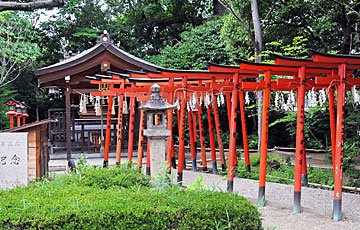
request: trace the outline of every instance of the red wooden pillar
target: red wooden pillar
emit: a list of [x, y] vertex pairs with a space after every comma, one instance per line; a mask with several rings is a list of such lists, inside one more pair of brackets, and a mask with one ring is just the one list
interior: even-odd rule
[[260, 163], [259, 180], [259, 185], [258, 204], [263, 205], [265, 200], [265, 187], [266, 177], [267, 155], [268, 135], [269, 115], [270, 93], [271, 72], [270, 71], [266, 71], [265, 73], [265, 77], [266, 87], [264, 90], [263, 103], [262, 122], [261, 143]]
[[215, 125], [217, 136], [219, 151], [221, 160], [222, 170], [223, 171], [227, 170], [226, 169], [226, 162], [223, 149], [224, 149], [223, 147], [222, 136], [221, 131], [220, 122], [216, 97], [214, 96], [212, 103], [214, 111], [214, 115]]
[[131, 164], [132, 162], [133, 151], [134, 133], [134, 126], [135, 108], [135, 97], [131, 97], [130, 100], [130, 109], [129, 126], [129, 130], [128, 147], [128, 160]]
[[305, 96], [306, 72], [306, 67], [300, 67], [299, 69], [300, 87], [298, 88], [297, 103], [297, 121], [296, 142], [295, 165], [295, 169], [294, 192], [294, 204], [293, 209], [294, 213], [300, 213], [301, 209], [301, 194], [302, 168], [304, 163], [303, 160], [305, 143], [304, 136], [304, 118]]
[[145, 127], [146, 114], [146, 112], [145, 110], [141, 110], [140, 113], [140, 124], [139, 131], [138, 148], [138, 154], [137, 163], [139, 168], [142, 168], [143, 150], [144, 138], [143, 132]]
[[105, 138], [105, 143], [104, 156], [104, 160], [103, 167], [107, 167], [108, 166], [109, 150], [110, 146], [111, 130], [111, 115], [113, 100], [113, 96], [109, 96], [108, 100], [107, 115], [106, 133]]
[[[175, 168], [176, 168], [176, 164], [174, 150], [173, 152], [174, 149], [173, 144], [174, 146], [173, 135], [173, 115], [174, 111], [172, 110], [167, 110], [167, 118], [168, 122], [167, 127], [171, 132], [170, 136], [167, 139], [167, 152], [166, 157], [168, 164], [168, 166], [167, 171], [170, 172], [171, 170], [171, 165]], [[173, 104], [173, 92], [170, 92], [168, 96], [168, 103]], [[174, 79], [172, 78], [170, 78], [169, 82], [169, 86], [172, 87], [174, 86]]]
[[20, 127], [21, 125], [21, 118], [20, 120], [21, 116], [22, 115], [18, 115], [16, 116], [17, 118], [17, 127]]
[[[308, 180], [307, 167], [306, 152], [305, 143], [303, 146], [303, 151], [302, 168], [301, 174], [302, 180], [302, 186], [308, 187]], [[305, 141], [305, 138], [304, 139]]]
[[336, 141], [335, 164], [335, 168], [334, 189], [333, 212], [333, 220], [341, 220], [342, 216], [341, 214], [342, 196], [342, 187], [343, 173], [342, 164], [343, 160], [344, 128], [344, 121], [345, 113], [344, 115], [345, 97], [345, 92], [346, 70], [346, 64], [340, 64], [339, 69], [340, 81], [337, 92], [337, 110], [336, 133]]
[[[231, 107], [232, 109], [231, 105], [232, 107], [231, 98], [231, 94], [230, 92], [225, 94], [226, 95], [226, 99], [227, 113], [229, 126], [229, 130], [231, 130], [231, 119], [232, 121], [231, 116]], [[229, 83], [229, 80], [226, 80], [226, 83]]]
[[215, 139], [215, 135], [213, 130], [212, 111], [210, 105], [210, 103], [207, 108], [208, 122], [209, 133], [210, 143], [211, 152], [212, 166], [212, 170], [213, 174], [217, 174], [217, 169], [216, 154]]
[[177, 180], [181, 185], [183, 178], [184, 161], [185, 157], [185, 145], [184, 141], [185, 137], [185, 123], [186, 103], [186, 93], [187, 79], [185, 76], [183, 79], [183, 86], [184, 90], [181, 96], [180, 115], [179, 134], [179, 142], [178, 161], [178, 175]]
[[147, 151], [146, 166], [146, 175], [150, 176], [151, 175], [150, 170], [150, 165], [151, 167], [150, 162], [150, 138], [147, 138]]
[[10, 129], [14, 128], [14, 116], [12, 115], [8, 117], [10, 117]]
[[192, 169], [195, 173], [197, 171], [196, 158], [196, 148], [194, 139], [193, 124], [193, 113], [190, 109], [190, 111], [188, 111], [188, 123], [189, 127], [190, 143], [191, 152], [192, 164]]
[[[173, 127], [173, 115], [174, 111], [170, 110], [167, 111], [168, 124], [167, 128], [171, 131], [171, 135], [168, 137], [167, 142], [167, 157], [169, 164], [170, 168], [168, 168], [168, 171], [171, 171], [171, 166], [174, 168], [176, 168], [176, 163], [174, 149], [173, 132], [172, 125]], [[169, 103], [171, 103], [170, 101]]]
[[335, 177], [335, 162], [336, 144], [336, 121], [335, 106], [334, 87], [330, 87], [329, 90], [329, 106], [330, 124], [331, 141], [332, 153], [333, 171], [334, 179]]
[[119, 96], [118, 107], [118, 117], [117, 132], [116, 157], [116, 165], [120, 165], [121, 161], [121, 150], [122, 140], [123, 122], [123, 106], [124, 96], [122, 95]]
[[[250, 172], [250, 161], [249, 154], [248, 139], [246, 127], [245, 105], [244, 98], [244, 93], [241, 89], [239, 92], [240, 109], [241, 119], [242, 132], [243, 140], [244, 153], [245, 163], [246, 172]], [[240, 81], [241, 82], [242, 82], [241, 78]]]
[[199, 102], [198, 105], [198, 117], [200, 142], [201, 149], [202, 163], [202, 169], [203, 171], [207, 171], [206, 153], [205, 145], [204, 130], [202, 116], [202, 104], [201, 106]]
[[194, 140], [195, 144], [197, 141], [197, 121], [196, 114], [193, 113], [193, 126]]
[[[177, 168], [176, 163], [176, 156], [175, 154], [174, 141], [172, 147], [171, 151], [172, 163], [174, 169], [176, 169]], [[178, 134], [180, 133], [180, 110], [176, 109], [177, 118]], [[177, 102], [180, 103], [180, 101]]]
[[236, 149], [236, 134], [237, 114], [238, 98], [239, 78], [239, 74], [235, 72], [233, 79], [234, 86], [232, 95], [231, 118], [230, 133], [229, 154], [228, 172], [227, 187], [227, 191], [233, 191], [234, 171], [235, 171]]

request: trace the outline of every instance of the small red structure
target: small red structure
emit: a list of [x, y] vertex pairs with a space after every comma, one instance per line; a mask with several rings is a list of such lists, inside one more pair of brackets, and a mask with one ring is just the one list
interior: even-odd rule
[[14, 117], [17, 117], [17, 127], [20, 127], [21, 125], [21, 118], [23, 118], [23, 125], [27, 124], [26, 123], [26, 119], [29, 115], [28, 116], [27, 110], [29, 107], [23, 103], [20, 102], [12, 98], [8, 100], [3, 104], [8, 106], [8, 112], [6, 112], [6, 115], [10, 117], [10, 128], [14, 128]]

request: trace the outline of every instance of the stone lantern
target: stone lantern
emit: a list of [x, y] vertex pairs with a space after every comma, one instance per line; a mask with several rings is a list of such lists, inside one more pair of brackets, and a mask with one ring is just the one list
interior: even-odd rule
[[150, 175], [153, 177], [157, 176], [159, 169], [167, 157], [165, 155], [166, 151], [166, 141], [167, 137], [171, 135], [171, 131], [167, 129], [167, 121], [166, 114], [167, 110], [176, 108], [176, 105], [172, 105], [161, 99], [160, 90], [160, 86], [157, 84], [153, 84], [151, 88], [152, 95], [150, 96], [150, 100], [146, 101], [140, 108], [146, 110], [147, 123], [147, 127], [144, 131], [144, 135], [150, 139]]

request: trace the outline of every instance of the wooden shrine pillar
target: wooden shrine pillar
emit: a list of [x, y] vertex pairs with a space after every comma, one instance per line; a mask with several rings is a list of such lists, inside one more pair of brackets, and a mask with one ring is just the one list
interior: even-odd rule
[[111, 133], [111, 118], [112, 116], [111, 111], [112, 113], [113, 96], [109, 96], [108, 98], [107, 115], [106, 131], [105, 136], [104, 156], [103, 168], [104, 167], [108, 167], [108, 162], [110, 145]]
[[343, 163], [344, 139], [344, 120], [345, 116], [344, 112], [345, 100], [345, 90], [346, 74], [346, 64], [340, 64], [338, 72], [340, 76], [340, 80], [337, 92], [337, 109], [336, 132], [336, 141], [335, 164], [335, 168], [334, 189], [333, 212], [333, 220], [341, 220], [342, 216], [341, 212], [342, 198], [342, 190], [343, 170], [342, 165], [343, 167]]
[[71, 88], [69, 83], [67, 81], [65, 88], [65, 94], [66, 112], [66, 144], [67, 160], [69, 161], [71, 158], [71, 101], [70, 97], [71, 93]]
[[265, 77], [266, 87], [264, 90], [263, 104], [262, 119], [261, 145], [260, 160], [259, 182], [258, 204], [263, 205], [264, 205], [265, 197], [265, 190], [266, 174], [267, 158], [268, 136], [269, 115], [270, 93], [271, 72], [269, 71], [265, 71]]
[[294, 204], [293, 209], [294, 213], [300, 213], [301, 209], [301, 190], [302, 172], [304, 152], [305, 141], [304, 136], [304, 118], [305, 96], [306, 72], [306, 67], [300, 67], [299, 70], [300, 85], [298, 89], [297, 102], [297, 120], [296, 143], [295, 164], [294, 197]]
[[230, 132], [229, 155], [228, 172], [227, 187], [227, 191], [233, 192], [234, 175], [235, 171], [236, 151], [236, 132], [237, 116], [238, 96], [239, 80], [239, 76], [238, 72], [236, 72], [233, 78], [233, 82], [234, 86], [232, 95], [231, 118]]
[[185, 160], [185, 148], [184, 150], [185, 144], [185, 123], [186, 103], [186, 93], [187, 81], [187, 77], [184, 77], [183, 80], [182, 84], [184, 89], [183, 93], [181, 95], [180, 114], [179, 133], [179, 141], [178, 160], [178, 174], [177, 181], [181, 184], [183, 180], [184, 158]]
[[138, 153], [137, 164], [139, 168], [142, 168], [143, 150], [144, 138], [143, 132], [145, 128], [146, 112], [146, 110], [141, 110], [140, 119], [139, 135], [138, 144]]
[[334, 91], [335, 91], [333, 86], [332, 85], [329, 89], [329, 106], [330, 124], [331, 141], [332, 153], [333, 172], [334, 179], [335, 177], [335, 162], [336, 144], [336, 123], [335, 100]]
[[223, 145], [222, 138], [220, 123], [220, 122], [216, 97], [214, 96], [212, 103], [214, 111], [215, 129], [216, 127], [217, 138], [219, 150], [221, 160], [222, 170], [223, 171], [227, 170], [226, 169], [226, 160], [225, 158]]
[[[244, 152], [245, 164], [246, 172], [250, 172], [250, 162], [249, 153], [248, 140], [246, 124], [245, 108], [244, 95], [244, 91], [240, 89], [239, 94], [240, 107], [241, 123], [242, 128], [243, 144]], [[241, 78], [239, 81], [242, 82]]]
[[193, 113], [190, 107], [190, 110], [188, 110], [188, 123], [189, 127], [190, 145], [191, 151], [192, 165], [192, 169], [195, 173], [197, 171], [196, 158], [196, 145], [194, 140], [193, 123]]
[[135, 110], [135, 97], [133, 96], [131, 97], [130, 98], [130, 108], [129, 125], [129, 129], [128, 146], [128, 160], [131, 164], [132, 162], [133, 153], [134, 137], [134, 128]]
[[[203, 171], [207, 171], [206, 151], [205, 146], [204, 129], [203, 125], [202, 112], [202, 105], [201, 105], [198, 100], [198, 115], [199, 131], [200, 143], [201, 149], [202, 165], [202, 169]], [[200, 82], [199, 85], [201, 85]]]
[[123, 124], [123, 106], [124, 96], [120, 94], [118, 104], [118, 117], [117, 132], [116, 151], [116, 165], [120, 165], [121, 163], [121, 154], [122, 142]]
[[151, 167], [150, 162], [150, 139], [148, 136], [147, 141], [147, 151], [146, 166], [146, 175], [150, 176], [151, 172], [150, 171], [150, 165]]
[[[167, 137], [166, 156], [166, 157], [168, 164], [167, 171], [170, 172], [171, 170], [171, 168], [172, 164], [174, 168], [176, 167], [176, 163], [174, 151], [173, 130], [173, 115], [174, 111], [172, 110], [167, 110], [167, 121], [168, 119], [167, 127], [170, 131], [171, 133], [169, 137]], [[168, 103], [173, 104], [173, 92], [170, 92], [168, 96]], [[169, 82], [169, 86], [172, 87], [174, 86], [174, 79], [172, 78], [170, 78]]]
[[213, 174], [217, 174], [217, 168], [216, 155], [215, 138], [215, 133], [214, 135], [212, 116], [211, 104], [209, 104], [207, 108], [208, 121], [208, 125], [210, 142], [211, 154], [212, 166], [212, 170]]
[[[229, 92], [230, 93], [226, 93], [226, 98], [227, 114], [228, 118], [229, 130], [231, 130], [231, 105], [232, 105], [231, 100], [231, 93]], [[224, 81], [227, 83], [229, 83], [229, 80]]]

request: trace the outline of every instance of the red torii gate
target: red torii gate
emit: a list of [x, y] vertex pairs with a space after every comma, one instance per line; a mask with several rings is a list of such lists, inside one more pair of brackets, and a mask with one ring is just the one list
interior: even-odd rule
[[[209, 91], [210, 87], [214, 90], [219, 87], [215, 87], [215, 79], [213, 76], [211, 80], [205, 80], [209, 78], [209, 74], [217, 76], [218, 80], [220, 76], [225, 77], [230, 75], [228, 74], [214, 73], [210, 73], [207, 71], [194, 71], [190, 72], [185, 70], [186, 75], [192, 75], [190, 80], [196, 78], [204, 79], [204, 82], [208, 81], [211, 85], [203, 86], [199, 86], [195, 87], [190, 85], [186, 85], [185, 89], [195, 91]], [[147, 88], [143, 87], [137, 88], [132, 87], [127, 89], [121, 87], [115, 88], [112, 86], [109, 87], [109, 91], [112, 93], [107, 92], [103, 92], [99, 93], [100, 92], [93, 93], [94, 96], [101, 95], [105, 95], [109, 96], [116, 91], [116, 93], [125, 92], [125, 91], [134, 93], [135, 91], [140, 92], [140, 91], [144, 92], [149, 92], [149, 85]], [[220, 148], [221, 161], [224, 169], [225, 168], [225, 164], [221, 139], [219, 123], [219, 119], [217, 113], [217, 109], [218, 108], [214, 107], [215, 116], [215, 120], [217, 131], [218, 140], [220, 140], [219, 144]], [[216, 140], [212, 139], [211, 144], [212, 153], [213, 169], [216, 174], [216, 166], [215, 147], [215, 141]], [[101, 82], [97, 81], [92, 81], [92, 83], [100, 84], [100, 83], [104, 84], [115, 83], [120, 79], [117, 77], [114, 78], [117, 80], [111, 79], [102, 79]], [[182, 141], [180, 141], [179, 153], [180, 159], [179, 161], [180, 173], [182, 172], [183, 165], [181, 157], [183, 154], [184, 148], [182, 145]], [[196, 160], [195, 146], [193, 145], [193, 141], [191, 141], [192, 156], [193, 160]], [[143, 79], [145, 73], [132, 72], [133, 77], [139, 75], [140, 75], [141, 79], [138, 79], [139, 82]], [[163, 92], [178, 90], [180, 87], [176, 87], [171, 90], [171, 87], [167, 87], [163, 89]], [[150, 77], [157, 77], [158, 81], [163, 80], [158, 78], [163, 76], [160, 76], [156, 73], [151, 73], [154, 75]], [[105, 157], [104, 162], [107, 161], [108, 152], [108, 148], [106, 148]], [[210, 119], [209, 123], [210, 133], [213, 128], [212, 126], [212, 122]], [[192, 121], [191, 116], [189, 116], [189, 124], [191, 127]], [[208, 114], [211, 118], [211, 111], [208, 106]], [[169, 119], [169, 127], [172, 127], [171, 119]], [[205, 148], [202, 144], [202, 152], [205, 153]], [[203, 153], [203, 162], [206, 161], [206, 157]], [[217, 106], [216, 105], [216, 101], [213, 99], [213, 105]], [[108, 117], [111, 117], [110, 110], [108, 112]], [[183, 121], [181, 126], [180, 124], [180, 128], [184, 126], [184, 122]], [[179, 181], [181, 181], [183, 177], [179, 176]], [[170, 84], [172, 81], [174, 78], [170, 78]], [[183, 115], [180, 120], [185, 119]], [[190, 132], [190, 136], [193, 136], [192, 132]], [[199, 123], [201, 123], [201, 119], [199, 118]], [[200, 130], [203, 128], [200, 124]], [[228, 87], [232, 87], [232, 86], [228, 84]], [[187, 114], [191, 114], [190, 110]], [[111, 139], [108, 136], [107, 140]], [[131, 145], [130, 140], [129, 141], [129, 145]], [[225, 87], [223, 84], [221, 87]], [[194, 130], [191, 128], [190, 126], [190, 130]], [[200, 131], [200, 135], [203, 133]], [[183, 83], [182, 87], [185, 85]], [[118, 88], [123, 88], [119, 90]], [[108, 102], [111, 103], [111, 100]], [[130, 157], [129, 161], [132, 158]], [[180, 132], [181, 135], [181, 129]], [[167, 72], [162, 72], [165, 73]], [[173, 75], [175, 74], [170, 74]], [[119, 115], [120, 117], [120, 112]], [[214, 135], [209, 135], [212, 136]], [[201, 113], [200, 116], [201, 117]]]
[[[185, 112], [187, 95], [186, 97], [186, 91], [190, 90], [193, 91], [199, 91], [220, 90], [226, 87], [230, 87], [230, 91], [233, 87], [233, 84], [227, 81], [232, 78], [233, 73], [229, 74], [228, 72], [222, 73], [221, 72], [213, 73], [206, 71], [196, 71], [174, 70], [164, 70], [160, 72], [154, 72], [140, 73], [133, 71], [129, 74], [133, 77], [142, 77], [145, 75], [150, 78], [162, 78], [166, 77], [171, 78], [179, 77], [183, 79], [183, 88], [185, 96], [181, 96], [181, 100], [179, 125], [179, 156], [178, 181], [181, 183], [182, 179], [184, 150]], [[213, 173], [217, 173], [217, 169], [215, 151], [215, 140], [212, 132], [213, 128], [212, 126], [211, 107], [207, 108], [209, 128]], [[220, 156], [222, 164], [222, 168], [225, 169], [225, 161], [224, 161], [222, 145], [221, 141], [220, 126], [217, 109], [216, 101], [212, 99], [218, 140], [219, 144]], [[204, 139], [202, 130], [201, 105], [199, 105], [198, 109], [201, 146], [203, 163], [203, 169], [206, 170], [206, 161]], [[191, 131], [192, 130], [191, 113], [189, 110], [188, 114], [190, 135], [190, 140], [193, 162], [193, 166], [196, 159], [195, 147], [192, 140], [194, 136]], [[246, 162], [249, 162], [249, 157], [247, 145], [247, 137], [245, 132], [244, 139], [246, 139], [246, 144], [244, 144]], [[195, 87], [188, 84], [188, 79], [194, 79], [198, 80], [198, 87]], [[202, 82], [210, 79], [211, 82], [202, 87]], [[246, 73], [245, 76], [250, 77], [257, 77], [257, 75]], [[172, 127], [172, 119], [168, 119], [169, 127]], [[216, 83], [216, 81], [223, 81], [221, 85]], [[242, 124], [245, 126], [244, 130], [246, 131], [245, 120]], [[246, 169], [251, 170], [248, 163]], [[169, 140], [168, 143], [172, 143]]]
[[[300, 59], [296, 60], [277, 56], [276, 64], [261, 64], [238, 60], [240, 66], [236, 68], [243, 70], [256, 70], [260, 74], [265, 73], [265, 81], [260, 80], [256, 83], [243, 82], [241, 87], [245, 90], [264, 90], [263, 119], [262, 127], [261, 148], [260, 173], [259, 178], [259, 204], [265, 199], [266, 162], [268, 131], [268, 117], [270, 97], [270, 89], [277, 90], [289, 90], [298, 88], [297, 119], [296, 152], [294, 194], [294, 213], [300, 212], [301, 190], [301, 182], [302, 178], [307, 181], [304, 133], [304, 112], [305, 90], [312, 88], [318, 89], [326, 87], [332, 87], [339, 84], [338, 101], [338, 121], [337, 126], [342, 125], [341, 129], [343, 134], [343, 118], [339, 119], [340, 114], [343, 114], [343, 110], [344, 100], [345, 90], [350, 90], [350, 86], [345, 87], [345, 77], [351, 74], [354, 69], [359, 69], [360, 65], [360, 57], [356, 57], [345, 55], [330, 55], [312, 51], [313, 55], [313, 61], [308, 59]], [[342, 164], [342, 146], [343, 140], [337, 128], [336, 134], [336, 150], [334, 168], [336, 184], [334, 190], [334, 209], [333, 217], [337, 220], [341, 219], [341, 198], [342, 176]], [[233, 161], [230, 160], [228, 184], [228, 190], [232, 190], [233, 177], [233, 170], [232, 170]], [[271, 74], [280, 75], [293, 75], [294, 79], [280, 79], [276, 82], [271, 80]], [[224, 71], [224, 68], [231, 69], [230, 66], [210, 66], [210, 71]], [[348, 78], [346, 81], [352, 85], [360, 85], [360, 79], [356, 78]], [[307, 75], [316, 76], [314, 81], [306, 79]], [[335, 102], [331, 97], [333, 91], [330, 94], [330, 107], [335, 108], [331, 104]], [[320, 77], [320, 74], [327, 74], [329, 77]], [[234, 152], [230, 152], [230, 159], [234, 156]], [[349, 63], [348, 68], [344, 67], [345, 63]], [[332, 124], [332, 133], [334, 133], [334, 124]], [[232, 114], [237, 110], [233, 107]], [[230, 139], [234, 136], [230, 134]], [[343, 85], [341, 89], [341, 82]]]
[[[308, 59], [304, 59], [286, 58], [278, 56], [275, 56], [275, 64], [299, 66], [299, 75], [302, 77], [306, 68], [313, 67], [327, 67], [333, 68], [333, 72], [326, 77], [317, 77], [314, 81], [318, 84], [328, 85], [329, 89], [329, 105], [331, 132], [332, 154], [333, 158], [334, 184], [333, 218], [336, 220], [341, 220], [342, 183], [342, 170], [343, 146], [344, 141], [343, 137], [344, 131], [344, 117], [345, 91], [350, 90], [352, 86], [360, 86], [360, 78], [353, 78], [350, 76], [354, 69], [360, 69], [360, 56], [328, 54], [312, 50], [310, 50], [310, 54], [312, 54], [312, 61]], [[335, 124], [335, 105], [334, 94], [335, 86], [337, 86], [337, 121]], [[295, 211], [300, 212], [300, 195], [298, 200], [294, 200], [294, 207]], [[297, 133], [303, 132], [303, 123], [299, 122], [299, 110], [298, 113], [298, 118]], [[298, 159], [301, 152], [296, 151], [296, 158], [297, 168], [301, 167], [301, 163]], [[304, 81], [298, 91], [304, 91]], [[299, 139], [297, 135], [297, 143], [303, 141], [303, 139]], [[305, 96], [301, 94], [301, 100]], [[301, 189], [298, 181], [297, 186]]]
[[[215, 73], [204, 71], [164, 70], [157, 72], [129, 72], [132, 78], [151, 78], [155, 81], [161, 81], [167, 78], [170, 83], [169, 87], [164, 86], [162, 92], [168, 94], [168, 101], [172, 103], [174, 91], [181, 89], [185, 93], [181, 94], [181, 103], [179, 117], [179, 146], [178, 181], [182, 181], [184, 150], [185, 113], [187, 94], [187, 90], [200, 91], [207, 91], [211, 88], [218, 89], [225, 85], [232, 90], [232, 101], [230, 109], [230, 94], [226, 94], [227, 105], [231, 112], [230, 130], [229, 165], [228, 190], [233, 191], [234, 168], [236, 163], [236, 114], [239, 97], [243, 132], [245, 126], [245, 138], [246, 134], [244, 102], [243, 90], [249, 90], [253, 91], [264, 90], [263, 121], [262, 126], [260, 171], [259, 180], [259, 203], [265, 199], [266, 164], [268, 129], [268, 115], [271, 89], [284, 91], [297, 90], [298, 110], [296, 145], [295, 178], [294, 189], [294, 212], [300, 212], [301, 188], [301, 181], [307, 182], [306, 161], [304, 139], [304, 103], [305, 91], [312, 89], [319, 90], [329, 86], [329, 93], [330, 111], [334, 110], [334, 87], [338, 86], [337, 128], [335, 136], [335, 117], [330, 112], [334, 165], [335, 186], [334, 191], [334, 219], [341, 220], [341, 202], [343, 139], [343, 109], [345, 98], [345, 90], [349, 90], [351, 85], [360, 85], [360, 79], [349, 77], [353, 70], [360, 68], [360, 57], [345, 55], [330, 55], [313, 51], [313, 59], [297, 59], [276, 56], [275, 64], [253, 63], [239, 60], [239, 66], [227, 66], [208, 63], [209, 70], [221, 74], [227, 75], [220, 78], [214, 77]], [[111, 92], [135, 94], [145, 91], [149, 92], [149, 87], [140, 86], [141, 84], [134, 85], [126, 89], [111, 88]], [[246, 82], [241, 79], [255, 76], [264, 73], [265, 79], [258, 82]], [[173, 141], [168, 141], [167, 158], [170, 165], [170, 156], [174, 159], [174, 152], [171, 148]], [[292, 80], [279, 78], [275, 81], [271, 81], [271, 75], [284, 75], [293, 76]], [[181, 78], [181, 85], [174, 86], [175, 77]], [[168, 115], [170, 130], [172, 126], [172, 113]], [[194, 131], [194, 127], [190, 128], [193, 120], [189, 115], [189, 124], [190, 130]], [[190, 144], [194, 143], [194, 135], [190, 135]], [[193, 154], [194, 144], [191, 146], [192, 158], [197, 153]], [[121, 78], [113, 75], [115, 82]], [[245, 149], [245, 162], [249, 162], [247, 158]], [[217, 84], [219, 78], [223, 85]], [[212, 153], [215, 146], [211, 144]], [[203, 164], [206, 169], [206, 158]], [[187, 80], [195, 80], [190, 84]], [[110, 82], [105, 79], [100, 82]], [[203, 140], [200, 133], [201, 145]], [[201, 107], [197, 113], [201, 114]], [[201, 131], [200, 119], [199, 115], [199, 123]], [[197, 83], [198, 87], [192, 85]], [[324, 74], [328, 77], [320, 76]], [[246, 143], [244, 138], [244, 148]]]

